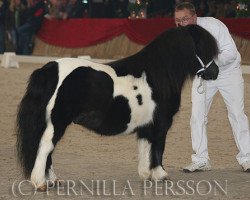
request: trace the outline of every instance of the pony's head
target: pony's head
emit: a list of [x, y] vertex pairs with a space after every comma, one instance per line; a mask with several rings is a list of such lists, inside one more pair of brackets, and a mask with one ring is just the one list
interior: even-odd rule
[[188, 75], [195, 76], [197, 72], [205, 66], [209, 66], [211, 64], [216, 67], [213, 61], [218, 55], [218, 50], [217, 43], [214, 37], [207, 31], [203, 28], [197, 25], [189, 25], [184, 27], [179, 27], [167, 30], [160, 35], [143, 49], [142, 52], [147, 52], [146, 56], [144, 56], [149, 62], [154, 61], [151, 65], [153, 71], [160, 70], [161, 68], [161, 74], [164, 74], [164, 70], [170, 76], [182, 75], [180, 76], [185, 77]]

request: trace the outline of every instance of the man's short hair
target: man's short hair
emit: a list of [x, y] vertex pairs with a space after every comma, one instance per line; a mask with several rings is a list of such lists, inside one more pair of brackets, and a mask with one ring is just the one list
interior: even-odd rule
[[182, 3], [178, 3], [175, 7], [175, 12], [180, 11], [185, 9], [189, 10], [192, 14], [195, 14], [196, 13], [195, 8], [193, 4], [189, 2], [180, 2]]

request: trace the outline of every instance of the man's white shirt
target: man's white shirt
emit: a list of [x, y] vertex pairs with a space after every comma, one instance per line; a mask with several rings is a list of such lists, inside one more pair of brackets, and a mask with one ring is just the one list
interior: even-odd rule
[[227, 27], [219, 20], [212, 17], [197, 17], [197, 24], [205, 29], [212, 34], [215, 38], [217, 42], [219, 50], [219, 53], [218, 58], [215, 59], [216, 64], [219, 66], [220, 73], [220, 75], [222, 71], [224, 73], [229, 72], [235, 68], [236, 68], [240, 67], [241, 57], [236, 47], [235, 43], [230, 34]]

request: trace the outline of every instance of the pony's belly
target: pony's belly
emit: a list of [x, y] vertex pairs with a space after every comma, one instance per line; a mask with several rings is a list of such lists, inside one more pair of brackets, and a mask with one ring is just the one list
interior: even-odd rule
[[94, 130], [97, 134], [106, 135], [128, 134], [134, 132], [136, 128], [143, 126], [151, 122], [153, 117], [153, 108], [152, 110], [153, 101], [150, 105], [145, 103], [141, 105], [133, 105], [134, 101], [129, 101], [129, 99], [121, 94], [113, 99], [110, 105], [106, 105], [110, 108], [105, 112], [98, 110], [83, 112], [74, 120], [74, 123], [81, 125], [89, 129]]

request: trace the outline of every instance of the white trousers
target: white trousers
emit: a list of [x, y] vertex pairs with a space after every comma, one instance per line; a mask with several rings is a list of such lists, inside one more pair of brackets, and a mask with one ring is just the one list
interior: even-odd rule
[[[211, 81], [206, 81], [206, 93], [201, 94], [197, 92], [197, 88], [200, 83], [200, 78], [196, 77], [193, 82], [192, 91], [192, 114], [190, 122], [192, 142], [192, 146], [194, 153], [192, 156], [192, 162], [205, 162], [209, 160], [207, 142], [207, 135], [206, 131], [207, 117], [214, 96], [217, 91], [220, 92], [226, 105], [228, 113], [228, 117], [231, 125], [235, 141], [239, 151], [238, 155], [236, 157], [237, 161], [241, 164], [246, 161], [250, 161], [250, 140], [249, 123], [247, 117], [244, 112], [244, 80], [243, 80], [241, 68], [236, 68], [228, 73], [219, 74], [217, 80]], [[205, 96], [206, 98], [206, 108], [205, 105]]]

